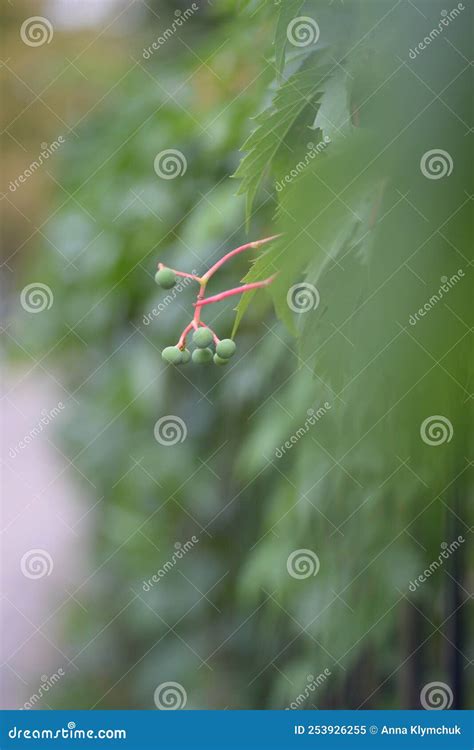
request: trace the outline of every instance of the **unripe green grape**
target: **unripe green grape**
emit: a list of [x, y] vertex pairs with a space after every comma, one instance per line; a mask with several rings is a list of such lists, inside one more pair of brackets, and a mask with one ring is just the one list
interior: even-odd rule
[[191, 358], [191, 354], [189, 350], [185, 349], [181, 351], [181, 364], [185, 364], [189, 362]]
[[212, 349], [206, 348], [198, 348], [193, 351], [192, 356], [192, 361], [199, 364], [206, 364], [211, 362], [213, 357]]
[[214, 363], [219, 366], [223, 366], [228, 364], [229, 363], [229, 359], [227, 359], [221, 358], [218, 354], [214, 354], [213, 359]]
[[178, 347], [174, 346], [170, 346], [165, 348], [162, 352], [162, 357], [164, 361], [171, 363], [176, 365], [182, 363], [182, 352]]
[[155, 281], [158, 285], [164, 289], [170, 289], [174, 287], [177, 281], [175, 273], [171, 269], [165, 268], [158, 271], [155, 275]]
[[207, 328], [202, 327], [196, 330], [193, 335], [193, 341], [196, 346], [203, 349], [209, 346], [213, 341], [213, 336], [211, 331]]
[[231, 339], [224, 339], [219, 341], [216, 347], [216, 352], [219, 357], [223, 359], [227, 359], [231, 358], [234, 354], [236, 350], [236, 346], [235, 342]]

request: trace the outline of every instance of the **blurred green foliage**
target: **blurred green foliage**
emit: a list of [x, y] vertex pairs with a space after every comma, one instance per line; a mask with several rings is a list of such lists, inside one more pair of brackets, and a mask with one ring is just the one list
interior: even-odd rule
[[[58, 707], [151, 708], [157, 683], [172, 679], [185, 685], [192, 708], [282, 708], [304, 691], [309, 677], [330, 669], [331, 677], [307, 702], [318, 707], [417, 707], [400, 687], [400, 673], [422, 685], [430, 679], [454, 680], [449, 668], [451, 611], [446, 603], [453, 585], [448, 565], [412, 595], [407, 584], [438, 556], [441, 545], [472, 527], [469, 421], [472, 416], [472, 255], [465, 134], [469, 113], [469, 71], [459, 62], [468, 45], [467, 23], [453, 22], [448, 34], [455, 51], [441, 40], [412, 66], [407, 54], [441, 13], [441, 2], [420, 2], [427, 18], [406, 4], [302, 2], [283, 4], [229, 4], [210, 29], [185, 28], [195, 56], [182, 61], [177, 40], [132, 70], [103, 108], [90, 117], [65, 155], [58, 179], [71, 195], [46, 227], [50, 245], [41, 252], [37, 273], [54, 291], [54, 307], [40, 316], [18, 315], [16, 333], [26, 348], [58, 367], [72, 396], [62, 434], [69, 456], [96, 487], [94, 557], [97, 570], [80, 594], [87, 597], [87, 613], [71, 604], [68, 628], [72, 654], [86, 647]], [[239, 308], [238, 353], [228, 368], [174, 369], [161, 362], [160, 349], [174, 342], [189, 316], [192, 292], [187, 288], [148, 325], [142, 321], [163, 298], [152, 281], [158, 259], [182, 270], [201, 272], [232, 246], [273, 233], [278, 228], [285, 237], [263, 253], [246, 276], [249, 280], [280, 272], [271, 294], [279, 320], [275, 320], [266, 291], [247, 295]], [[299, 12], [317, 17], [322, 36], [318, 47], [289, 48], [283, 29]], [[456, 167], [447, 180], [427, 180], [420, 171], [420, 157], [431, 148], [447, 149]], [[185, 421], [188, 438], [176, 446], [160, 446], [152, 435], [157, 418], [172, 413]], [[451, 442], [433, 448], [420, 439], [420, 424], [429, 415], [446, 415], [455, 429]], [[290, 314], [287, 289], [302, 280], [318, 287], [320, 306], [305, 315]], [[172, 180], [159, 180], [152, 167], [156, 153], [177, 148], [187, 157], [186, 175]], [[320, 559], [319, 575], [298, 581], [288, 575], [286, 558], [296, 549], [312, 549]], [[467, 276], [415, 327], [408, 319], [460, 267]], [[142, 585], [194, 534], [200, 541], [160, 583], [144, 593]], [[206, 321], [226, 337], [235, 319], [230, 303], [206, 310]], [[213, 280], [215, 292], [232, 285], [248, 271], [247, 258], [239, 257]], [[274, 188], [325, 134], [331, 143], [279, 192]], [[410, 674], [409, 632], [416, 619], [425, 666], [416, 676]], [[244, 202], [229, 177], [236, 170], [250, 210], [247, 233]], [[473, 564], [463, 548], [460, 584], [465, 585]], [[325, 413], [302, 435], [298, 431], [325, 402]], [[238, 153], [259, 113], [245, 159]], [[454, 646], [469, 654], [473, 633]]]

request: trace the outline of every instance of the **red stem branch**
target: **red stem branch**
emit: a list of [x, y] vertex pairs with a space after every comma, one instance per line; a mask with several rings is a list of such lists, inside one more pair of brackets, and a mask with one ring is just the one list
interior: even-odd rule
[[202, 278], [206, 283], [220, 267], [234, 256], [248, 249], [255, 249], [281, 236], [282, 235], [275, 235], [263, 239], [245, 244], [231, 251], [225, 255], [211, 267], [209, 269]]
[[163, 263], [159, 263], [158, 265], [158, 269], [161, 270], [165, 268], [171, 270], [175, 275], [186, 278], [190, 278], [199, 282], [200, 282], [200, 278], [198, 276], [184, 272], [181, 272], [164, 265]]
[[178, 348], [183, 349], [185, 346], [186, 341], [186, 337], [190, 330], [197, 327], [194, 320], [193, 320], [186, 326], [181, 335], [178, 341], [177, 346]]
[[264, 280], [243, 285], [243, 286], [231, 289], [210, 297], [196, 301], [193, 305], [198, 309], [205, 305], [215, 303], [234, 295], [240, 294], [251, 290], [268, 286], [274, 279], [276, 275], [274, 275]]
[[206, 287], [206, 283], [201, 283], [200, 289], [197, 297], [197, 301], [195, 304], [195, 309], [193, 321], [196, 327], [200, 324], [200, 314], [201, 312], [199, 304], [203, 299], [205, 294]]

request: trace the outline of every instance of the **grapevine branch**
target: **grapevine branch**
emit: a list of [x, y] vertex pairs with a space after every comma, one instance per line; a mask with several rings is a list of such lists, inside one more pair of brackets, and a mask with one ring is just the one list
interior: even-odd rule
[[[207, 270], [203, 277], [175, 270], [161, 263], [157, 264], [159, 271], [167, 270], [179, 277], [189, 278], [199, 283], [199, 289], [194, 306], [195, 310], [193, 318], [186, 326], [178, 339], [177, 348], [182, 351], [185, 349], [187, 336], [191, 330], [197, 331], [199, 327], [209, 328], [201, 320], [201, 308], [206, 305], [215, 303], [234, 295], [243, 293], [251, 290], [268, 286], [276, 276], [274, 275], [264, 280], [246, 284], [206, 298], [206, 289], [209, 281], [219, 268], [236, 255], [248, 250], [258, 249], [263, 245], [281, 236], [282, 235], [275, 235], [242, 245], [227, 253]], [[216, 345], [220, 340], [215, 332], [209, 329]]]
[[261, 288], [269, 285], [274, 280], [275, 276], [274, 275], [264, 280], [243, 285], [243, 286], [231, 289], [210, 297], [201, 300], [194, 303], [194, 306], [198, 308], [208, 304], [214, 303], [222, 300], [228, 297], [258, 288]]

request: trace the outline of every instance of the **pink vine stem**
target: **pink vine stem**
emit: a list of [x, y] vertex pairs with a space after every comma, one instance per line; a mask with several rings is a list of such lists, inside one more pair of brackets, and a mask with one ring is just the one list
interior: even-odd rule
[[[200, 278], [196, 275], [178, 271], [174, 269], [169, 269], [173, 271], [175, 275], [186, 278], [190, 278], [199, 282], [200, 282]], [[161, 270], [168, 267], [163, 264], [164, 263], [159, 263], [158, 265], [158, 269]]]
[[260, 246], [280, 237], [282, 235], [275, 235], [264, 239], [248, 243], [236, 248], [225, 255], [218, 261], [206, 272], [202, 278], [208, 281], [216, 271], [225, 263], [233, 257], [238, 254], [249, 249], [258, 249]]
[[[251, 290], [268, 286], [274, 280], [275, 275], [264, 280], [251, 283], [225, 291], [210, 297], [206, 298], [205, 294], [208, 281], [221, 266], [236, 255], [246, 250], [257, 249], [261, 246], [271, 241], [280, 237], [282, 235], [274, 235], [263, 239], [248, 243], [236, 248], [225, 255], [221, 259], [211, 266], [205, 274], [201, 277], [191, 274], [170, 269], [177, 276], [193, 279], [199, 283], [199, 291], [194, 305], [195, 309], [193, 318], [184, 329], [179, 338], [177, 348], [184, 349], [186, 344], [186, 337], [191, 330], [197, 330], [199, 326], [208, 327], [201, 320], [201, 308], [206, 305], [215, 303], [231, 296], [243, 293]], [[217, 335], [210, 329], [216, 344], [220, 341]], [[162, 263], [158, 263], [158, 269], [170, 268]]]
[[243, 286], [231, 289], [207, 298], [201, 300], [194, 303], [195, 307], [199, 308], [205, 305], [215, 303], [234, 295], [243, 293], [251, 290], [268, 286], [274, 279], [276, 275], [274, 275], [264, 280], [243, 285]]
[[182, 349], [185, 347], [186, 337], [190, 330], [194, 328], [195, 329], [198, 327], [195, 325], [195, 321], [193, 320], [186, 326], [181, 335], [177, 344], [178, 348]]

